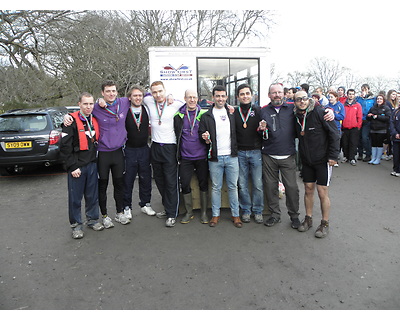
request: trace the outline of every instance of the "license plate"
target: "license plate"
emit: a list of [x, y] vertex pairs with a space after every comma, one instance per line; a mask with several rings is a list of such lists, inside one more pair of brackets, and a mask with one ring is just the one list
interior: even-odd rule
[[6, 142], [5, 145], [6, 149], [16, 149], [31, 148], [32, 146], [32, 142], [30, 141], [23, 141], [21, 142]]

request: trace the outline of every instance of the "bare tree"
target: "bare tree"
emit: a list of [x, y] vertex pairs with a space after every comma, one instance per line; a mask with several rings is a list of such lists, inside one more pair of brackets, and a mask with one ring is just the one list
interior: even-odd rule
[[320, 86], [326, 91], [332, 86], [337, 86], [338, 82], [344, 71], [343, 67], [340, 66], [339, 62], [323, 57], [321, 58], [314, 58], [311, 62], [310, 70], [309, 71], [312, 77], [314, 82]]

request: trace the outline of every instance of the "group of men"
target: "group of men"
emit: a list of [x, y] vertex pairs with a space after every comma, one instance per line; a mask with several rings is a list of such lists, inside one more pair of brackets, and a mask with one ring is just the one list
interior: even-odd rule
[[[330, 206], [328, 192], [332, 169], [339, 155], [339, 136], [334, 122], [333, 112], [316, 106], [303, 90], [294, 95], [294, 105], [285, 103], [283, 85], [276, 83], [271, 85], [268, 94], [271, 102], [262, 108], [252, 105], [253, 92], [249, 85], [243, 84], [237, 88], [238, 107], [234, 108], [227, 104], [227, 92], [224, 86], [214, 86], [212, 93], [214, 104], [207, 110], [199, 107], [197, 91], [189, 89], [185, 91], [184, 104], [177, 100], [168, 101], [164, 84], [160, 81], [151, 83], [150, 94], [146, 96], [141, 87], [133, 87], [126, 98], [118, 98], [115, 82], [105, 82], [102, 87], [102, 99], [96, 103], [90, 94], [84, 93], [79, 100], [80, 111], [65, 119], [63, 127], [62, 152], [67, 160], [69, 199], [69, 215], [73, 238], [83, 238], [80, 202], [84, 195], [86, 202], [87, 226], [95, 230], [113, 227], [112, 221], [107, 212], [106, 195], [109, 173], [111, 171], [116, 209], [115, 221], [126, 225], [132, 218], [132, 193], [135, 177], [139, 173], [139, 194], [141, 211], [149, 215], [165, 218], [167, 227], [174, 227], [178, 216], [181, 191], [186, 212], [181, 220], [184, 225], [194, 218], [191, 184], [192, 176], [196, 172], [200, 193], [200, 222], [215, 228], [220, 221], [221, 195], [224, 176], [226, 182], [233, 226], [240, 228], [254, 216], [255, 222], [270, 227], [281, 221], [281, 212], [279, 202], [279, 181], [285, 186], [286, 204], [292, 228], [305, 231], [312, 227], [313, 195], [316, 187], [321, 202], [322, 220], [314, 236], [321, 238], [328, 234]], [[299, 151], [302, 158], [306, 216], [302, 224], [299, 219], [299, 191], [296, 174], [296, 136], [300, 142]], [[161, 197], [164, 210], [157, 213], [151, 208], [151, 165], [155, 182]], [[208, 178], [211, 182], [211, 220], [207, 215]], [[92, 176], [74, 175], [78, 167], [82, 173], [87, 167], [92, 169]], [[269, 212], [267, 219], [263, 220], [264, 194]], [[149, 127], [151, 128], [151, 147], [147, 146]], [[102, 219], [100, 223], [97, 202], [97, 182], [98, 186], [98, 202]], [[98, 151], [97, 160], [94, 149]]]

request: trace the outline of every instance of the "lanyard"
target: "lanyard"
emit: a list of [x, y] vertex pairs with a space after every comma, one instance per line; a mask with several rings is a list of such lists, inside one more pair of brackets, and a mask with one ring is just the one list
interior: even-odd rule
[[250, 107], [248, 111], [245, 120], [241, 110], [240, 106], [239, 108], [239, 113], [241, 118], [243, 122], [243, 128], [247, 129], [245, 128], [247, 128], [247, 122], [249, 118], [250, 114], [252, 110], [252, 107]]
[[162, 121], [161, 122], [161, 118], [166, 106], [167, 100], [163, 103], [161, 108], [160, 109], [159, 105], [155, 99], [154, 99], [157, 110], [158, 116], [158, 120], [159, 118], [158, 124], [161, 125]]
[[307, 117], [308, 110], [306, 110], [304, 116], [303, 115], [303, 120], [301, 124], [298, 117], [296, 117], [297, 123], [300, 125], [301, 129], [301, 133], [300, 131], [301, 136], [304, 136], [305, 134], [306, 116]]
[[130, 109], [134, 120], [137, 127], [138, 131], [140, 131], [140, 127], [142, 120], [142, 107], [140, 107], [140, 112], [138, 118], [137, 115], [136, 117], [137, 113], [135, 113], [133, 108], [131, 105]]
[[[88, 127], [88, 131], [89, 137], [93, 143], [94, 139], [95, 131], [93, 126], [92, 119], [92, 114], [89, 115], [89, 117], [86, 117], [80, 110], [80, 113], [81, 119], [85, 122]], [[89, 118], [90, 120], [87, 119]]]
[[187, 107], [186, 110], [186, 114], [188, 118], [190, 128], [190, 132], [191, 136], [193, 134], [193, 130], [195, 125], [197, 116], [198, 116], [199, 110], [200, 109], [196, 108], [195, 117], [194, 115], [193, 121], [191, 121], [190, 116], [188, 109]]
[[119, 109], [119, 104], [117, 104], [117, 108], [116, 112], [114, 112], [107, 107], [111, 106], [110, 107], [115, 105], [117, 103], [116, 99], [110, 106], [110, 104], [106, 102], [107, 106], [105, 108], [106, 111], [110, 114], [114, 115], [116, 117], [116, 121], [119, 121], [119, 115], [118, 117]]

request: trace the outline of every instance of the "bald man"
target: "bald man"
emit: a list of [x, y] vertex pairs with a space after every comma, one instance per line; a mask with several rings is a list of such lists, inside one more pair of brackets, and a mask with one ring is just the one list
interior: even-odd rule
[[186, 103], [178, 110], [174, 117], [174, 129], [178, 148], [177, 153], [179, 168], [179, 172], [181, 187], [186, 213], [180, 223], [187, 224], [194, 218], [192, 200], [192, 194], [190, 185], [193, 174], [195, 172], [199, 182], [201, 211], [200, 222], [204, 224], [209, 223], [207, 215], [208, 175], [207, 148], [200, 140], [198, 132], [200, 118], [207, 110], [203, 109], [197, 104], [198, 100], [198, 95], [195, 89], [186, 89], [184, 99]]

